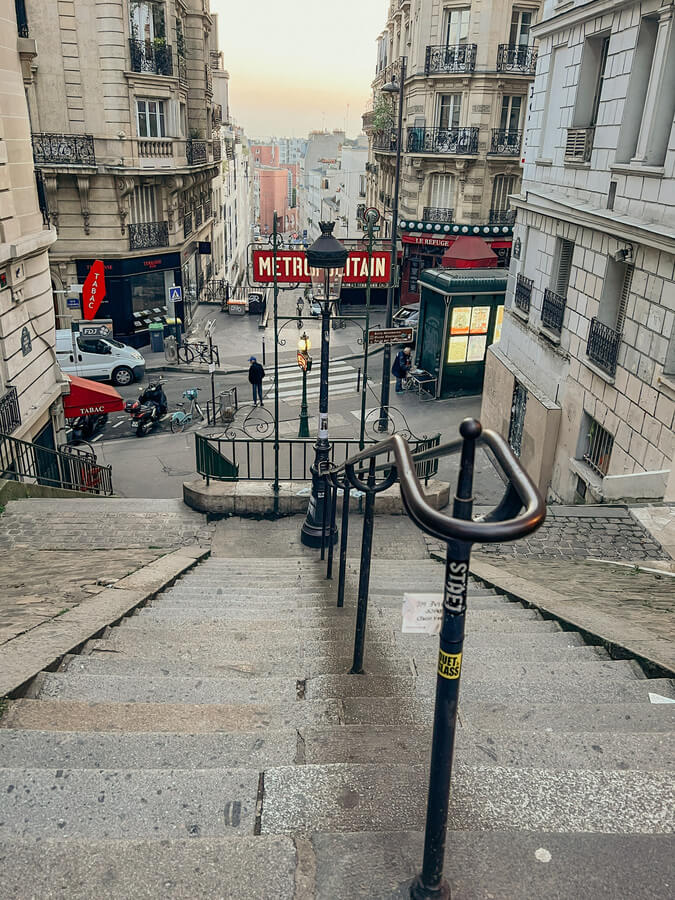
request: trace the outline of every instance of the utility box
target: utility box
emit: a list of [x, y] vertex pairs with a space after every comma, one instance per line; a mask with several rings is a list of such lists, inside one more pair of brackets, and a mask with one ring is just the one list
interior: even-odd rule
[[175, 336], [170, 335], [164, 338], [164, 348], [165, 358], [167, 362], [174, 364], [178, 362], [177, 347], [177, 342]]

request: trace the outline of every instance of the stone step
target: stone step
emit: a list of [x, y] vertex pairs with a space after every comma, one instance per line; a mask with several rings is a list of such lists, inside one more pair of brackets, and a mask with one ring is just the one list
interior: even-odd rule
[[[594, 675], [563, 678], [550, 682], [544, 682], [531, 673], [529, 678], [509, 680], [487, 680], [463, 679], [460, 694], [465, 700], [521, 703], [526, 700], [539, 704], [555, 702], [583, 702], [591, 697], [596, 703], [649, 702], [649, 691], [655, 691], [675, 700], [675, 690], [667, 679], [638, 680], [620, 679], [597, 679]], [[429, 672], [429, 678], [420, 677], [415, 683], [411, 677], [395, 676], [371, 676], [333, 675], [317, 676], [306, 681], [305, 698], [312, 700], [334, 698], [368, 698], [433, 697], [435, 693], [435, 679]]]
[[43, 840], [39, 843], [12, 841], [0, 849], [5, 900], [26, 900], [30, 898], [64, 898], [71, 900], [90, 900], [94, 897], [104, 898], [146, 900], [158, 898], [218, 898], [256, 900], [291, 900], [295, 895], [296, 849], [291, 837], [280, 836], [187, 838], [183, 840], [173, 835], [167, 840], [133, 841], [129, 840], [99, 841], [84, 839], [63, 841]]
[[215, 732], [263, 732], [298, 728], [304, 725], [338, 725], [341, 720], [341, 704], [339, 700], [241, 705], [225, 704], [145, 703], [97, 702], [56, 700], [27, 700], [10, 701], [7, 711], [0, 720], [0, 734], [3, 728], [42, 730], [65, 732], [78, 730], [121, 733], [152, 732], [199, 734]]
[[[311, 607], [290, 599], [261, 600], [257, 598], [231, 598], [202, 596], [188, 599], [176, 595], [169, 597], [165, 595], [159, 595], [144, 609], [148, 611], [161, 610], [203, 610], [209, 612], [221, 610], [235, 617], [242, 617], [248, 610], [262, 616], [273, 612], [275, 616], [287, 612], [321, 612], [326, 615], [343, 615], [346, 611], [355, 614], [357, 605], [357, 597], [347, 595], [344, 608], [338, 608], [334, 597], [327, 598], [322, 604], [318, 599]], [[517, 610], [525, 608], [496, 596], [469, 597], [469, 611], [478, 609], [507, 610]], [[368, 609], [401, 610], [404, 598], [400, 595], [392, 598], [378, 596], [369, 598]]]
[[[316, 675], [347, 673], [352, 663], [352, 656], [343, 654], [337, 657], [323, 656], [312, 659], [300, 660], [295, 656], [287, 662], [283, 659], [247, 665], [232, 663], [222, 658], [222, 654], [205, 658], [183, 659], [172, 657], [159, 658], [131, 656], [115, 653], [96, 652], [90, 655], [80, 655], [67, 657], [60, 671], [95, 674], [138, 675], [172, 675], [184, 677], [216, 676], [230, 677], [232, 673], [245, 672], [260, 676], [291, 674], [297, 677], [312, 677]], [[610, 660], [605, 651], [593, 646], [568, 649], [546, 649], [542, 651], [509, 652], [510, 666], [556, 663], [569, 666], [574, 671], [588, 663]], [[393, 657], [389, 652], [376, 657], [370, 654], [367, 665], [367, 674], [408, 674], [425, 670], [436, 672], [437, 654], [432, 651], [426, 655]], [[503, 652], [499, 650], [478, 650], [466, 655], [464, 662], [464, 673], [471, 673], [479, 663], [489, 663], [495, 666], [503, 665]]]
[[[512, 769], [507, 767], [469, 766], [458, 762], [453, 768], [453, 782], [448, 827], [456, 830], [610, 833], [663, 833], [672, 831], [672, 806], [675, 796], [672, 773], [594, 770], [563, 771], [543, 768]], [[427, 766], [380, 764], [316, 765], [266, 769], [261, 833], [354, 832], [421, 830], [425, 826], [428, 774]]]
[[109, 770], [13, 768], [2, 767], [0, 771], [0, 843], [15, 839], [38, 841], [50, 838], [64, 840], [71, 838], [106, 839], [200, 837], [239, 835], [252, 835], [255, 822], [259, 774], [254, 768], [194, 770], [172, 769], [113, 769]]

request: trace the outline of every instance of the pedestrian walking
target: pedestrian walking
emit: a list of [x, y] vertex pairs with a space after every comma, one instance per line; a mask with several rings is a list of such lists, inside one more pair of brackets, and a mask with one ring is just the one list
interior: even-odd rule
[[405, 347], [397, 353], [392, 369], [392, 373], [396, 378], [396, 393], [401, 393], [403, 390], [403, 383], [407, 377], [409, 371], [411, 367], [411, 347]]
[[248, 379], [252, 386], [253, 398], [254, 406], [258, 406], [258, 400], [262, 408], [263, 405], [262, 382], [265, 376], [265, 372], [263, 366], [257, 362], [257, 358], [253, 356], [249, 358], [250, 366], [248, 375]]

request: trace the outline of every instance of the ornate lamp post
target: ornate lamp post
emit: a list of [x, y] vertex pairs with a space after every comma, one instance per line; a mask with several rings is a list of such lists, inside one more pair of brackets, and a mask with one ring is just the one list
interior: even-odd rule
[[302, 370], [302, 399], [300, 415], [300, 422], [298, 436], [300, 438], [309, 438], [307, 395], [307, 372], [311, 370], [312, 360], [308, 353], [311, 348], [311, 341], [308, 335], [304, 331], [298, 342], [298, 349], [297, 358], [298, 364]]
[[[301, 540], [304, 545], [312, 547], [321, 546], [327, 488], [326, 479], [321, 473], [324, 463], [328, 461], [330, 449], [328, 438], [328, 380], [331, 307], [339, 298], [348, 251], [332, 234], [335, 223], [320, 222], [321, 235], [307, 250], [307, 258], [314, 298], [321, 305], [321, 362], [318, 433], [312, 470], [312, 489], [306, 518], [301, 531]], [[337, 529], [334, 525], [327, 536], [329, 542], [337, 541]]]

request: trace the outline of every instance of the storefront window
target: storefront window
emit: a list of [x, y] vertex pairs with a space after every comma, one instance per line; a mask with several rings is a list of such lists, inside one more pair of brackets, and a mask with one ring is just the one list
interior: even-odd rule
[[447, 360], [451, 364], [470, 362], [479, 362], [484, 359], [486, 348], [489, 319], [491, 307], [487, 306], [477, 306], [475, 307], [455, 307], [452, 311], [452, 315]]
[[147, 329], [150, 322], [161, 321], [166, 314], [165, 280], [163, 271], [156, 271], [136, 275], [128, 276], [131, 289], [132, 309], [135, 330]]
[[499, 305], [501, 306], [497, 307], [493, 339], [493, 343], [499, 342], [501, 335], [502, 326], [504, 310], [504, 305]]

